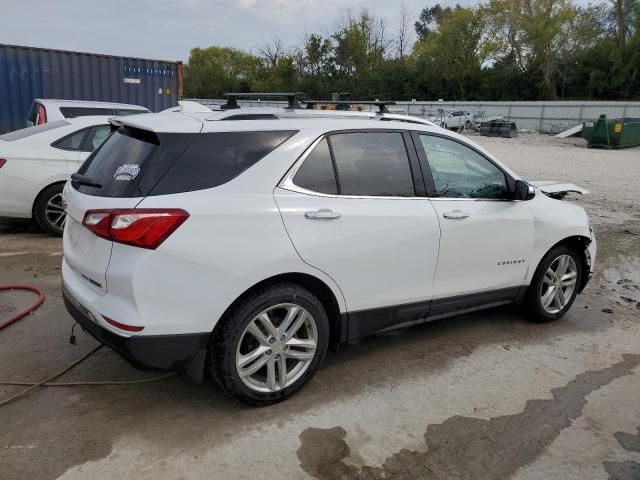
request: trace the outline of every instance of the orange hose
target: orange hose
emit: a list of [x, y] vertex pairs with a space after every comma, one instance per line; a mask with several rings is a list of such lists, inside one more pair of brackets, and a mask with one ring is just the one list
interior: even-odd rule
[[44, 292], [40, 289], [36, 287], [25, 285], [0, 285], [0, 291], [7, 290], [26, 290], [31, 291], [38, 294], [38, 298], [35, 303], [28, 307], [20, 311], [10, 318], [2, 323], [0, 323], [0, 331], [28, 314], [40, 306], [43, 302], [45, 298]]

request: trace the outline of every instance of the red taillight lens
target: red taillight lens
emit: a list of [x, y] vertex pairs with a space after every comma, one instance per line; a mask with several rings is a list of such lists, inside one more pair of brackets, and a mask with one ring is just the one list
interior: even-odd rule
[[7, 160], [5, 159], [0, 159], [0, 168], [1, 168], [6, 164]]
[[87, 211], [82, 223], [97, 236], [111, 241], [148, 249], [155, 249], [179, 227], [190, 216], [186, 211], [179, 209], [131, 209], [123, 210], [118, 209], [114, 210], [93, 210]]
[[46, 110], [44, 106], [43, 105], [39, 105], [38, 110], [38, 115], [37, 119], [36, 124], [39, 125], [47, 123], [47, 119]]
[[106, 322], [115, 327], [121, 330], [127, 331], [130, 332], [138, 332], [143, 330], [145, 328], [142, 326], [135, 326], [123, 324], [114, 320], [111, 319], [103, 315], [102, 316]]

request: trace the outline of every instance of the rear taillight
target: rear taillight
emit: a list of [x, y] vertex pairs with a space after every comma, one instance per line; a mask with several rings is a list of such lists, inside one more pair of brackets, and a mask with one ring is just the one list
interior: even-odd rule
[[43, 105], [39, 105], [38, 110], [38, 112], [36, 124], [39, 125], [47, 123], [47, 120], [46, 109]]
[[117, 209], [113, 210], [90, 210], [86, 212], [82, 224], [99, 237], [115, 242], [148, 249], [155, 249], [179, 227], [190, 215], [185, 211], [180, 209]]
[[6, 164], [7, 160], [5, 159], [0, 159], [0, 168], [1, 168]]

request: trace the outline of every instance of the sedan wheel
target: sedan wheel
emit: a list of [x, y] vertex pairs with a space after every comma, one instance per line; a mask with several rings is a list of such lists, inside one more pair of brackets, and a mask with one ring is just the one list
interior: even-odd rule
[[257, 392], [276, 392], [282, 390], [296, 382], [307, 370], [315, 356], [318, 335], [316, 323], [312, 315], [301, 306], [293, 303], [274, 305], [262, 311], [251, 321], [244, 331], [236, 351], [236, 367], [243, 384]]
[[63, 194], [59, 193], [50, 198], [47, 203], [45, 209], [45, 216], [48, 222], [54, 229], [62, 231], [64, 227], [64, 225], [66, 218], [66, 213], [65, 213], [62, 199], [62, 195]]
[[572, 297], [577, 284], [577, 270], [576, 263], [572, 256], [568, 255], [561, 255], [553, 261], [545, 273], [543, 280], [543, 287], [541, 290], [541, 303], [544, 310], [551, 314], [555, 314], [561, 311]]
[[64, 228], [66, 217], [62, 196], [63, 184], [56, 184], [48, 186], [38, 196], [34, 206], [34, 218], [39, 227], [44, 231], [50, 234], [58, 236], [62, 235]]

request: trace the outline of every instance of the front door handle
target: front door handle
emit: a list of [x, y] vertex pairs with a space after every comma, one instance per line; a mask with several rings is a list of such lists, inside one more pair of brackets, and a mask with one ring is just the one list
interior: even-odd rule
[[339, 219], [342, 215], [338, 212], [336, 212], [329, 209], [320, 209], [315, 211], [309, 211], [305, 212], [305, 218], [312, 220], [332, 220]]
[[447, 219], [461, 220], [469, 217], [469, 214], [460, 210], [455, 210], [443, 213], [443, 217]]

